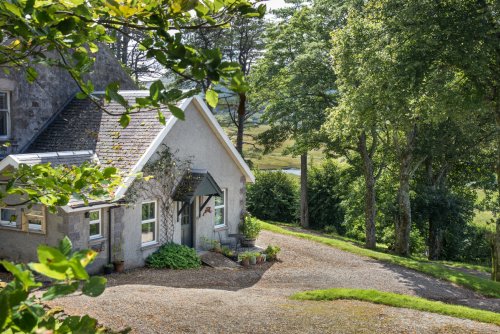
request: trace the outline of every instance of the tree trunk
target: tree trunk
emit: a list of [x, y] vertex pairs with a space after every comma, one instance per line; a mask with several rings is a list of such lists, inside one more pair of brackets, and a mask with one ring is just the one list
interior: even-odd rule
[[243, 155], [243, 143], [244, 127], [246, 112], [246, 93], [240, 93], [239, 96], [239, 101], [237, 113], [237, 119], [238, 117], [237, 126], [237, 135], [236, 148], [238, 152], [242, 155]]
[[365, 233], [366, 237], [365, 246], [370, 249], [376, 249], [376, 227], [375, 223], [376, 213], [376, 200], [374, 168], [372, 158], [368, 150], [366, 140], [366, 133], [364, 132], [359, 136], [358, 146], [358, 150], [363, 162], [363, 169], [365, 181], [365, 201], [364, 205], [365, 217]]
[[[497, 161], [496, 165], [497, 183], [498, 190], [499, 196], [498, 195], [499, 206], [500, 208], [500, 88], [496, 87], [494, 88], [495, 108], [496, 129], [497, 151]], [[498, 217], [496, 221], [496, 231], [495, 235], [493, 239], [492, 260], [492, 280], [500, 282], [500, 217]]]
[[429, 234], [428, 241], [429, 251], [428, 260], [440, 260], [442, 255], [443, 233], [442, 229], [440, 227], [439, 221], [435, 220], [433, 215], [431, 214], [429, 218]]
[[307, 191], [308, 183], [307, 174], [308, 168], [307, 164], [308, 160], [307, 157], [308, 157], [307, 153], [301, 154], [301, 173], [300, 180], [301, 186], [300, 184], [301, 189], [300, 206], [300, 222], [302, 227], [307, 228], [309, 227], [309, 221], [308, 200], [308, 195]]
[[397, 199], [398, 197], [398, 215], [395, 224], [395, 252], [400, 255], [405, 256], [410, 256], [410, 242], [411, 222], [412, 224], [411, 215], [410, 184], [412, 169], [414, 143], [416, 136], [416, 126], [407, 135], [406, 146], [400, 150], [399, 185]]

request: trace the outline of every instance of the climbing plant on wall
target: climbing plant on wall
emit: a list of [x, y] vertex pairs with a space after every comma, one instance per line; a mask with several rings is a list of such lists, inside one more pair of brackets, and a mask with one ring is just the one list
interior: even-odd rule
[[171, 196], [175, 188], [178, 184], [183, 176], [189, 169], [192, 162], [188, 159], [181, 159], [176, 157], [165, 144], [152, 160], [146, 164], [143, 170], [143, 177], [136, 180], [129, 190], [126, 200], [129, 202], [136, 202], [140, 199], [154, 199], [158, 202], [159, 241], [162, 245], [173, 241], [175, 224], [177, 215], [174, 201]]

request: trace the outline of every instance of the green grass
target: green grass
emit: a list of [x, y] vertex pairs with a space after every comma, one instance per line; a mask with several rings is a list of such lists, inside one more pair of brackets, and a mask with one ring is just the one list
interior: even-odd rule
[[473, 270], [486, 273], [491, 273], [491, 268], [490, 266], [478, 265], [466, 263], [449, 261], [437, 261], [437, 263], [443, 264], [451, 267], [468, 269], [469, 270]]
[[500, 283], [455, 270], [438, 263], [434, 263], [426, 261], [422, 261], [367, 249], [354, 245], [350, 242], [304, 233], [292, 231], [261, 221], [263, 229], [280, 234], [289, 235], [317, 242], [355, 254], [372, 258], [381, 261], [402, 266], [411, 269], [421, 272], [440, 279], [446, 280], [473, 290], [485, 296], [491, 297], [500, 298]]
[[500, 314], [493, 312], [475, 309], [463, 306], [446, 304], [442, 302], [428, 300], [423, 298], [373, 290], [336, 288], [334, 289], [308, 291], [295, 294], [290, 298], [297, 300], [305, 300], [328, 301], [341, 299], [358, 300], [391, 306], [430, 312], [460, 318], [473, 320], [500, 325]]
[[[287, 140], [278, 148], [268, 154], [262, 154], [262, 150], [263, 148], [256, 143], [256, 139], [257, 135], [270, 128], [268, 125], [260, 125], [256, 126], [250, 126], [245, 129], [244, 136], [244, 142], [243, 149], [245, 158], [250, 159], [256, 169], [262, 169], [300, 168], [300, 156], [293, 157], [290, 155], [283, 155], [284, 150], [293, 144], [293, 140]], [[236, 129], [234, 125], [223, 118], [219, 117], [221, 124], [224, 124], [223, 128], [233, 142], [236, 143]], [[309, 151], [309, 162], [315, 165], [322, 162], [324, 158], [324, 154], [318, 150]]]

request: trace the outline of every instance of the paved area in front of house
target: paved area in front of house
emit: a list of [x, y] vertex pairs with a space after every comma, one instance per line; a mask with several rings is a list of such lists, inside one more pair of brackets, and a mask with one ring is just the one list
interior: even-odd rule
[[108, 276], [109, 280], [108, 288], [102, 296], [96, 298], [73, 296], [57, 300], [56, 304], [62, 306], [69, 314], [89, 314], [97, 318], [101, 323], [114, 329], [130, 326], [134, 333], [496, 333], [500, 333], [500, 327], [428, 313], [355, 301], [335, 301], [329, 302], [293, 301], [287, 298], [294, 292], [306, 290], [336, 287], [369, 288], [406, 294], [499, 311], [500, 303], [498, 299], [486, 299], [470, 291], [407, 269], [378, 262], [310, 241], [264, 231], [260, 237], [257, 244], [263, 247], [269, 244], [279, 245], [282, 249], [280, 262], [272, 264], [268, 263], [248, 269], [219, 270], [207, 267], [197, 270], [176, 271], [166, 270], [137, 269], [124, 274]]

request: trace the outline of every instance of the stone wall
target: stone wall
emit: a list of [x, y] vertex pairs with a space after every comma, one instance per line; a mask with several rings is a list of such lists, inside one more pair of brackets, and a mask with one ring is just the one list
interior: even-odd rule
[[[25, 78], [26, 74], [23, 69], [12, 69], [8, 75], [0, 71], [0, 90], [11, 92], [11, 146], [6, 152], [0, 152], [1, 155], [22, 152], [29, 144], [44, 128], [48, 123], [75, 95], [78, 91], [78, 87], [66, 71], [59, 68], [36, 65], [35, 67], [38, 73], [38, 77], [36, 81], [30, 84]], [[122, 89], [136, 89], [137, 87], [133, 81], [124, 70], [107, 47], [102, 46], [96, 57], [94, 68], [89, 77], [92, 81], [96, 90], [104, 90], [107, 85], [112, 82], [119, 82]]]

